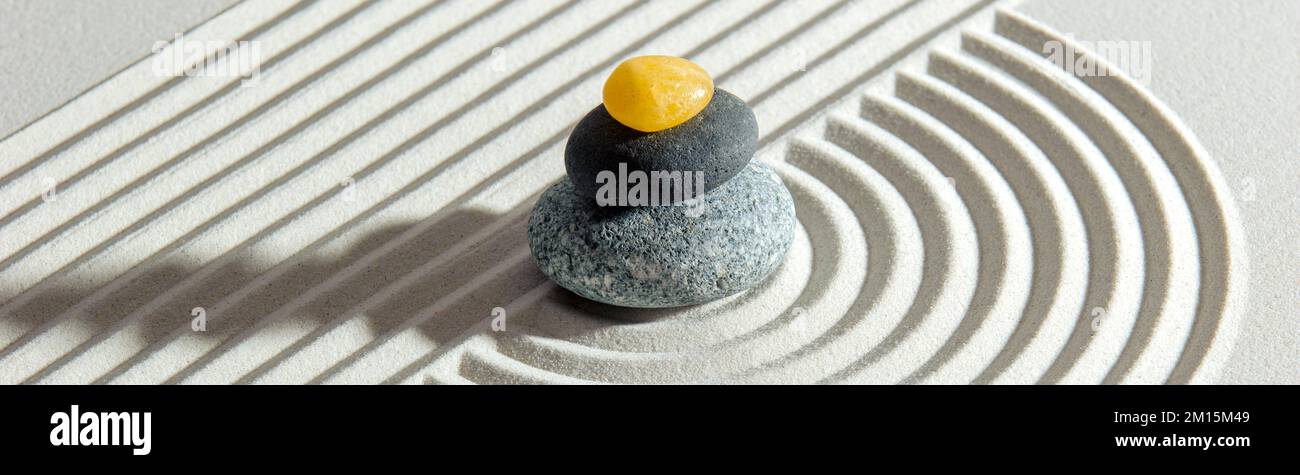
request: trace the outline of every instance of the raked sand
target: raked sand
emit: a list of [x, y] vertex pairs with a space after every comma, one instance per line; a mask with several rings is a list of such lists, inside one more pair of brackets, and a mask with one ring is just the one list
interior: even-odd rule
[[[1239, 332], [1253, 281], [1234, 190], [1191, 128], [1142, 82], [1123, 75], [1073, 76], [1042, 56], [1044, 42], [1077, 43], [1001, 1], [571, 2], [390, 1], [306, 3], [270, 0], [238, 5], [187, 34], [188, 39], [256, 39], [264, 57], [260, 79], [250, 88], [229, 77], [159, 77], [146, 59], [0, 143], [0, 184], [0, 381], [46, 383], [500, 383], [531, 382], [727, 383], [1190, 383], [1218, 381]], [[795, 197], [800, 229], [782, 268], [757, 290], [684, 310], [629, 310], [584, 301], [550, 284], [531, 261], [523, 228], [536, 195], [564, 174], [562, 148], [571, 125], [596, 102], [603, 77], [624, 57], [651, 53], [683, 55], [710, 69], [718, 85], [749, 101], [761, 124], [759, 159], [777, 169]], [[206, 332], [191, 329], [197, 316], [206, 318]]]

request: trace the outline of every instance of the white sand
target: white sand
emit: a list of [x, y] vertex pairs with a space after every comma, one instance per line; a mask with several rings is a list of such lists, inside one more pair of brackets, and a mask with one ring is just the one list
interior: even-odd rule
[[[233, 78], [203, 77], [172, 81], [152, 75], [148, 61], [136, 65], [0, 144], [0, 190], [5, 238], [0, 247], [0, 380], [4, 382], [218, 383], [533, 382], [736, 382], [1101, 383], [1214, 382], [1230, 356], [1248, 296], [1246, 241], [1231, 189], [1192, 129], [1141, 84], [1120, 76], [1074, 78], [1035, 54], [1045, 39], [1067, 40], [1025, 16], [993, 13], [1007, 3], [934, 0], [915, 2], [669, 2], [643, 6], [611, 0], [572, 6], [549, 0], [503, 5], [451, 0], [426, 9], [418, 2], [386, 2], [354, 10], [354, 2], [326, 1], [279, 20], [289, 1], [237, 6], [188, 36], [232, 39], [271, 21], [258, 37], [268, 64], [257, 87], [225, 89]], [[776, 166], [796, 196], [802, 229], [784, 267], [766, 285], [742, 295], [690, 309], [637, 311], [585, 302], [548, 283], [530, 261], [522, 228], [535, 195], [563, 174], [561, 146], [571, 124], [592, 106], [605, 75], [620, 58], [643, 53], [685, 54], [715, 73], [718, 84], [752, 103], [762, 128], [760, 159]], [[190, 331], [195, 306], [208, 317], [206, 333]], [[506, 332], [492, 331], [493, 307], [504, 307]], [[54, 202], [39, 199], [50, 180], [60, 184]]]
[[20, 128], [61, 105], [142, 57], [156, 40], [171, 38], [176, 31], [198, 25], [234, 4], [238, 0], [192, 0], [182, 3], [166, 0], [119, 0], [112, 2], [52, 2], [37, 0], [0, 0], [0, 46], [0, 88], [0, 133], [0, 137], [7, 137]]

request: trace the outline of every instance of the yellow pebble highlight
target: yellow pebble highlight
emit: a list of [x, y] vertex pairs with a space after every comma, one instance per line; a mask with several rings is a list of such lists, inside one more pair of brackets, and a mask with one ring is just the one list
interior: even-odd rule
[[617, 121], [633, 129], [644, 132], [656, 132], [680, 125], [698, 114], [710, 103], [714, 90], [712, 78], [704, 68], [686, 59], [670, 56], [641, 56], [628, 59], [616, 67], [604, 84], [603, 99], [606, 110]]

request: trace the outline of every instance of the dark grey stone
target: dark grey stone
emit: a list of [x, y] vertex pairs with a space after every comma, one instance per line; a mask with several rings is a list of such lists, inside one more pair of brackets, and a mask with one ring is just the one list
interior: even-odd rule
[[571, 134], [565, 150], [566, 171], [576, 190], [582, 196], [594, 199], [598, 187], [597, 174], [605, 170], [618, 174], [618, 163], [626, 163], [628, 171], [703, 172], [704, 192], [715, 189], [744, 169], [757, 150], [758, 126], [754, 114], [743, 100], [721, 89], [715, 89], [714, 96], [704, 110], [683, 124], [661, 131], [648, 133], [629, 128], [611, 117], [602, 104], [590, 112], [580, 121]]
[[603, 207], [574, 193], [572, 180], [566, 179], [546, 190], [533, 210], [528, 229], [531, 252], [540, 269], [559, 285], [583, 297], [600, 302], [627, 307], [656, 308], [681, 306], [706, 302], [752, 288], [778, 268], [793, 239], [796, 222], [794, 203], [786, 187], [770, 168], [754, 163], [717, 189], [697, 199], [673, 205], [615, 208]]

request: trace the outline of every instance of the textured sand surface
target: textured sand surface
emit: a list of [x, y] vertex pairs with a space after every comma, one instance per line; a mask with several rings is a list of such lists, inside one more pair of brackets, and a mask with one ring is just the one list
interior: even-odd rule
[[[1043, 40], [1071, 41], [1024, 16], [994, 12], [1007, 3], [986, 1], [606, 2], [449, 2], [261, 2], [240, 4], [189, 34], [196, 38], [255, 38], [263, 43], [263, 75], [257, 87], [240, 88], [232, 77], [155, 77], [146, 63], [128, 69], [0, 144], [1, 225], [7, 238], [0, 246], [0, 380], [7, 382], [973, 382], [1214, 382], [1232, 349], [1250, 282], [1233, 192], [1191, 129], [1143, 85], [1121, 76], [1074, 78], [1038, 55]], [[749, 101], [761, 126], [759, 159], [775, 167], [795, 195], [801, 227], [784, 267], [762, 288], [689, 310], [630, 311], [582, 301], [550, 285], [530, 261], [523, 227], [535, 195], [563, 174], [562, 145], [571, 125], [597, 100], [604, 75], [622, 58], [648, 52], [684, 55], [712, 70], [718, 85]], [[195, 311], [208, 317], [207, 332], [190, 331]], [[506, 331], [493, 331], [493, 316], [502, 314]], [[56, 200], [40, 199], [53, 181]]]

